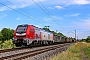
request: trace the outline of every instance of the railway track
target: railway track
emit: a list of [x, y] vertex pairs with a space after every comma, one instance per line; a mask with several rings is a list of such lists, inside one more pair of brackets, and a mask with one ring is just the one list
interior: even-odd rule
[[29, 48], [24, 49], [26, 48], [20, 48], [20, 50], [18, 49], [13, 49], [4, 51], [2, 50], [4, 52], [0, 52], [0, 60], [21, 60], [26, 58], [35, 56], [36, 55], [44, 53], [49, 51], [54, 50], [59, 48], [59, 49], [63, 50], [64, 47], [65, 49], [65, 47], [70, 45], [70, 43], [67, 43], [63, 44], [53, 45], [40, 47], [32, 48], [31, 49]]
[[25, 49], [27, 48], [12, 48], [14, 49], [10, 49], [0, 50], [0, 53], [3, 53], [13, 51], [18, 50]]

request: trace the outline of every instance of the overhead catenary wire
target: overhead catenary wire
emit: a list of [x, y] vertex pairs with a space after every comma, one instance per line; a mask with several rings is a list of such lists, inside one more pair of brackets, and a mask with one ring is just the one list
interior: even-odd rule
[[[40, 23], [40, 22], [36, 20], [33, 18], [32, 18], [29, 16], [25, 14], [14, 9], [2, 3], [0, 3], [2, 5], [8, 8], [13, 10], [18, 13], [23, 15], [31, 19]], [[50, 17], [53, 19], [53, 17], [51, 15]], [[25, 11], [20, 8], [21, 10], [25, 12]], [[7, 1], [9, 0], [5, 0]], [[12, 4], [13, 4], [13, 3], [12, 2]], [[27, 13], [27, 12], [26, 11], [26, 13]], [[46, 11], [46, 13], [47, 13], [47, 12]], [[48, 15], [49, 15], [49, 14], [48, 13]]]
[[[22, 11], [28, 14], [29, 16], [30, 14], [17, 6], [8, 0], [6, 0], [6, 1], [20, 9]], [[48, 15], [50, 15], [50, 16], [54, 21], [55, 22], [59, 25], [51, 15], [51, 13], [46, 9], [42, 3], [38, 0], [43, 7], [48, 11]], [[45, 12], [47, 13], [46, 10]], [[31, 16], [33, 17], [32, 14]], [[34, 16], [34, 18], [35, 18], [35, 17]], [[37, 19], [37, 18], [36, 17], [36, 19]]]
[[[30, 16], [30, 14], [32, 18], [33, 16], [32, 15], [20, 8], [13, 3], [8, 0], [5, 0], [8, 2], [18, 8], [22, 11], [24, 12]], [[38, 20], [35, 16], [34, 19], [34, 20]], [[41, 24], [45, 24], [43, 23], [41, 22]]]
[[[11, 9], [16, 12], [29, 18], [34, 20], [35, 21], [39, 22], [40, 23], [39, 21], [35, 20], [29, 16], [26, 15], [10, 7], [2, 3], [0, 3], [2, 5], [10, 9]], [[43, 22], [43, 24], [44, 24], [44, 23]]]
[[35, 4], [43, 10], [47, 15], [51, 17], [54, 21], [55, 22], [59, 25], [60, 25], [60, 24], [56, 22], [54, 18], [48, 13], [37, 3], [33, 0], [32, 0]]
[[[2, 5], [8, 8], [13, 10], [18, 13], [23, 15], [31, 19], [40, 23], [40, 22], [36, 20], [33, 18], [32, 18], [29, 16], [25, 14], [14, 9], [2, 3], [0, 3]], [[46, 13], [47, 13], [47, 12], [46, 11]], [[48, 13], [48, 15], [49, 15], [49, 14]]]
[[44, 5], [38, 0], [42, 7], [44, 7], [47, 12], [51, 15], [52, 15]]
[[[5, 0], [8, 2], [18, 8], [22, 11], [28, 14], [29, 16], [30, 14], [17, 6], [8, 0]], [[32, 15], [31, 14], [31, 16], [32, 16]]]
[[[45, 6], [38, 0], [38, 1], [41, 4], [41, 6], [33, 0], [32, 0], [35, 4], [37, 4], [42, 10], [52, 18], [52, 20], [54, 20], [54, 22], [56, 22], [60, 26], [60, 24], [52, 17], [52, 15]], [[61, 26], [64, 29], [63, 27]], [[41, 6], [43, 6], [41, 7]], [[42, 8], [42, 7], [44, 7]], [[43, 8], [45, 8], [43, 9]], [[45, 9], [45, 10], [44, 10]], [[45, 11], [46, 10], [46, 11]], [[47, 12], [46, 11], [47, 11]], [[47, 13], [48, 12], [48, 13]], [[63, 31], [63, 30], [62, 31]]]
[[[41, 0], [38, 0], [43, 8], [45, 8], [45, 9], [49, 14], [49, 15], [53, 16], [52, 15], [49, 11], [40, 1]], [[56, 21], [55, 21], [56, 23], [58, 22]], [[54, 20], [55, 20], [55, 19], [54, 18]], [[59, 23], [59, 25], [60, 25], [60, 24]]]
[[2, 5], [8, 8], [13, 10], [14, 11], [27, 17], [33, 20], [38, 22], [39, 24], [40, 22], [36, 20], [33, 18], [32, 18], [29, 16], [16, 10], [2, 3], [0, 3]]
[[[41, 0], [38, 0], [42, 7], [51, 15], [52, 15], [48, 10], [40, 1]], [[64, 28], [61, 26], [64, 30], [66, 28]], [[62, 29], [61, 33], [63, 31]], [[56, 31], [57, 31], [57, 30], [56, 29]]]

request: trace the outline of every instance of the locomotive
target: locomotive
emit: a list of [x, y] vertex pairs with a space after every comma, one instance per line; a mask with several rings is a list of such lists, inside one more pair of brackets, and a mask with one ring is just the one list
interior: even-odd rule
[[49, 32], [41, 28], [39, 28], [33, 25], [25, 24], [21, 24], [23, 25], [18, 25], [16, 29], [15, 31], [14, 29], [14, 34], [13, 43], [18, 47], [19, 46], [23, 46], [21, 45], [25, 46], [29, 46], [33, 44], [37, 44], [46, 45], [56, 43], [69, 42], [71, 41], [69, 39], [67, 42], [67, 38], [66, 38], [59, 36], [55, 35], [51, 32]]

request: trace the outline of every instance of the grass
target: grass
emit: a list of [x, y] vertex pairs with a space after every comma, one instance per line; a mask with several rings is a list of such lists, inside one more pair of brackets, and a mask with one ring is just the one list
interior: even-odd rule
[[81, 60], [81, 58], [76, 58], [82, 55], [78, 53], [74, 55], [72, 52], [68, 51], [65, 52], [63, 52], [57, 56], [52, 59], [53, 60]]
[[90, 43], [83, 43], [82, 45], [82, 49], [84, 50], [86, 57], [87, 55], [88, 60], [90, 60]]
[[85, 48], [83, 49], [88, 59], [90, 60], [90, 46], [89, 48]]
[[88, 59], [89, 60], [90, 60], [90, 43], [81, 42], [77, 42], [79, 43], [76, 43], [71, 46], [65, 51], [52, 58], [52, 60], [83, 60], [83, 57], [80, 47], [82, 48]]
[[11, 39], [9, 40], [7, 40], [0, 44], [0, 50], [7, 49], [15, 48], [16, 46], [13, 44]]

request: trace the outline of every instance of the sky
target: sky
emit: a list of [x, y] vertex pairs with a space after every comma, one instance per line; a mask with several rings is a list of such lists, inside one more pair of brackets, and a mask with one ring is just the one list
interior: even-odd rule
[[76, 35], [78, 39], [87, 38], [87, 36], [90, 36], [90, 0], [0, 0], [0, 31], [3, 28], [10, 28], [16, 30], [14, 29], [18, 26], [17, 25], [23, 24], [27, 24], [34, 25], [38, 27], [43, 28], [45, 26], [50, 26], [49, 29], [55, 31], [63, 33], [65, 36], [70, 37], [75, 37], [75, 29], [76, 31]]

